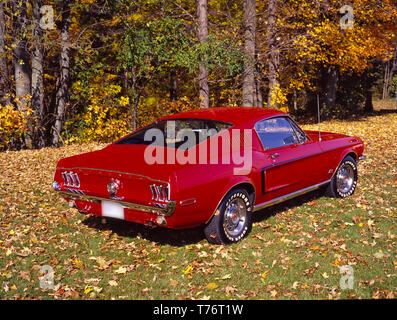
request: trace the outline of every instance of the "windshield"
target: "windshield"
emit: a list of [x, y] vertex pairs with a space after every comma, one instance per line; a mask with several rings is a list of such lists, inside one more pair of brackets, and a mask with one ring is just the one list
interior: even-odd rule
[[147, 145], [162, 146], [174, 148], [188, 149], [227, 129], [231, 127], [233, 124], [219, 121], [204, 119], [171, 119], [169, 120], [161, 120], [151, 124], [131, 134], [117, 142], [114, 144]]

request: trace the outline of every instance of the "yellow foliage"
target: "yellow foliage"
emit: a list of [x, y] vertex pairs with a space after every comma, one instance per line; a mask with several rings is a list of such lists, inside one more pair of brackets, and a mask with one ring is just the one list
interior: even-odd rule
[[[91, 78], [89, 87], [77, 80], [73, 85], [73, 89], [74, 93], [85, 92], [88, 98], [87, 102], [87, 106], [84, 113], [77, 114], [66, 121], [65, 126], [70, 135], [65, 137], [66, 144], [78, 142], [96, 141], [101, 142], [112, 142], [131, 132], [133, 125], [134, 106], [131, 97], [125, 95], [120, 95], [122, 90], [121, 86], [111, 82], [115, 77], [112, 75], [102, 73]], [[177, 102], [167, 102], [152, 96], [141, 99], [136, 111], [137, 117], [137, 126], [140, 127], [154, 121], [159, 118], [171, 114], [191, 110], [197, 107], [186, 98], [182, 98]]]
[[129, 97], [126, 97], [122, 96], [121, 98], [120, 96], [119, 103], [120, 105], [124, 107], [125, 107], [130, 104], [130, 102]]
[[189, 111], [199, 107], [191, 101], [186, 97], [183, 97], [178, 101], [173, 102], [163, 101], [158, 102], [156, 99], [151, 99], [145, 103], [140, 104], [138, 107], [138, 113], [139, 125], [142, 126], [146, 125], [162, 117], [177, 113]]
[[[11, 142], [15, 139], [19, 139], [22, 134], [27, 130], [27, 123], [25, 114], [22, 112], [14, 109], [10, 104], [4, 107], [0, 105], [0, 149], [7, 148]], [[27, 114], [31, 114], [31, 110], [27, 110]]]
[[[279, 109], [281, 109], [284, 107], [286, 107], [287, 99], [285, 92], [282, 89], [279, 84], [275, 84], [270, 92], [271, 98], [271, 100], [275, 102], [279, 105]], [[284, 110], [288, 110], [287, 108]]]

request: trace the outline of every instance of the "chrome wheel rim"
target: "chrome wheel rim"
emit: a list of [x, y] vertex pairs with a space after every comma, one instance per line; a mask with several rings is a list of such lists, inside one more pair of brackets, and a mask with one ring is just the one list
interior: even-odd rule
[[337, 175], [337, 182], [336, 180], [338, 190], [343, 194], [344, 194], [348, 193], [351, 189], [353, 185], [354, 181], [354, 170], [351, 165], [350, 165], [346, 163], [339, 168]]
[[225, 210], [224, 218], [224, 222], [223, 224], [225, 232], [229, 235], [233, 237], [239, 235], [242, 231], [245, 225], [247, 217], [247, 210], [245, 202], [239, 198], [235, 198], [229, 202]]

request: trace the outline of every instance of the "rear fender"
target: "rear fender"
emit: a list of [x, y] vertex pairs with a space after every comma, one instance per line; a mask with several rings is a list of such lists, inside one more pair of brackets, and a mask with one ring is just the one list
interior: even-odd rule
[[253, 196], [251, 200], [252, 206], [251, 210], [252, 210], [254, 202], [255, 202], [256, 189], [254, 185], [250, 180], [250, 179], [247, 178], [239, 181], [235, 181], [222, 190], [222, 196], [218, 202], [212, 213], [205, 223], [207, 224], [212, 218], [216, 213], [220, 205], [228, 193], [232, 190], [236, 188], [240, 185], [241, 185], [241, 187], [247, 189], [244, 187], [249, 185], [252, 188], [253, 192]]

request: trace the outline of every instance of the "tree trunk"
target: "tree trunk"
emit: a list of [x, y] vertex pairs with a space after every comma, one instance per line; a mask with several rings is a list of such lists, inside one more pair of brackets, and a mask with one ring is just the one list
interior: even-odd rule
[[43, 76], [43, 51], [44, 49], [42, 41], [42, 32], [41, 28], [39, 24], [40, 18], [40, 9], [43, 4], [43, 0], [39, 0], [34, 2], [33, 7], [33, 16], [34, 24], [33, 35], [34, 49], [32, 59], [32, 78], [31, 85], [32, 105], [32, 109], [34, 110], [37, 120], [37, 125], [35, 129], [34, 139], [34, 143], [39, 147], [45, 147], [44, 134], [42, 129], [44, 117], [44, 99]]
[[373, 107], [372, 98], [372, 90], [371, 92], [370, 88], [367, 88], [365, 92], [365, 103], [364, 110], [367, 112], [372, 112], [374, 111]]
[[[25, 36], [17, 33], [27, 29], [27, 13], [26, 4], [24, 1], [20, 4], [13, 3], [13, 7], [15, 18], [13, 25], [13, 28], [15, 33], [16, 45], [14, 51], [14, 65], [15, 85], [15, 89], [17, 101], [17, 109], [27, 114], [27, 109], [30, 98], [31, 89], [30, 74], [30, 57], [27, 46], [28, 46], [27, 40]], [[27, 148], [32, 148], [32, 125], [29, 118], [28, 121], [28, 130], [25, 136], [25, 144]]]
[[69, 58], [70, 43], [69, 36], [70, 14], [70, 0], [66, 1], [63, 1], [62, 24], [61, 27], [61, 45], [60, 62], [60, 66], [59, 85], [56, 97], [56, 105], [57, 111], [56, 120], [54, 125], [53, 140], [53, 145], [58, 147], [59, 140], [63, 125], [66, 108], [68, 93], [69, 72], [70, 56]]
[[268, 13], [267, 38], [269, 54], [268, 64], [269, 74], [268, 78], [269, 80], [269, 86], [268, 107], [278, 109], [278, 102], [276, 97], [277, 91], [279, 88], [278, 69], [279, 71], [279, 56], [277, 40], [276, 24], [275, 23], [277, 8], [277, 0], [268, 0]]
[[[200, 43], [204, 43], [207, 39], [208, 35], [208, 25], [207, 4], [207, 0], [197, 0], [197, 6], [198, 28], [198, 39]], [[208, 75], [208, 71], [203, 64], [200, 64], [199, 69], [199, 88], [200, 108], [209, 108], [209, 92]]]
[[382, 99], [386, 99], [389, 97], [389, 93], [390, 87], [392, 83], [394, 74], [397, 72], [397, 43], [396, 46], [392, 59], [385, 63], [385, 69], [383, 87]]
[[254, 68], [255, 68], [255, 55], [256, 21], [256, 0], [244, 0], [244, 17], [245, 37], [245, 41], [244, 48], [247, 58], [244, 62], [243, 87], [242, 107], [251, 107], [255, 106], [257, 102], [256, 95], [256, 88]]
[[385, 63], [385, 69], [383, 85], [382, 99], [384, 99], [388, 98], [389, 82], [388, 84], [389, 80], [390, 61], [389, 61]]
[[297, 93], [295, 88], [294, 87], [293, 94], [293, 106], [294, 112], [297, 112], [298, 111], [297, 102]]
[[175, 70], [171, 70], [170, 75], [170, 87], [169, 91], [170, 95], [170, 101], [173, 102], [177, 101], [178, 94], [177, 90], [178, 91], [177, 75]]
[[4, 12], [3, 5], [3, 1], [0, 1], [0, 104], [3, 103], [7, 104], [7, 99], [3, 98], [8, 94], [9, 90], [8, 83], [8, 73], [7, 58], [5, 49], [6, 37], [6, 28]]
[[328, 107], [332, 107], [335, 105], [336, 101], [336, 95], [338, 79], [338, 71], [336, 67], [334, 66], [329, 66], [327, 71], [326, 88], [325, 92], [326, 96], [325, 100], [327, 108]]
[[255, 83], [256, 83], [256, 106], [259, 107], [263, 107], [263, 102], [262, 81], [259, 79], [257, 79]]

